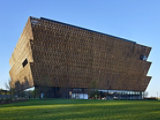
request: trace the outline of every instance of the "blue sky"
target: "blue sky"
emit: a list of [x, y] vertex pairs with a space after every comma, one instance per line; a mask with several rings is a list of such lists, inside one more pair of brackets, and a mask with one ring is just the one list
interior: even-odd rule
[[80, 1], [72, 0], [22, 0], [0, 0], [0, 88], [5, 88], [5, 84], [9, 78], [9, 71], [10, 67], [9, 64], [9, 60], [20, 35], [21, 34], [29, 16], [42, 17], [46, 17], [51, 19], [60, 21], [90, 29], [98, 31], [120, 37], [135, 41], [140, 44], [146, 45], [152, 47], [152, 50], [150, 54], [149, 61], [153, 61], [148, 75], [152, 75], [152, 79], [147, 89], [149, 96], [157, 96], [157, 92], [160, 97], [160, 6], [160, 0], [98, 0], [78, 0]]

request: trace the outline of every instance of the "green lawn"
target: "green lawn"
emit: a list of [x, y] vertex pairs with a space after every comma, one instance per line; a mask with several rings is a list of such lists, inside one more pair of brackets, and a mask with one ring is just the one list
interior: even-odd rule
[[32, 100], [25, 102], [10, 104], [4, 105], [0, 105], [0, 120], [74, 120], [72, 119], [81, 120], [133, 120], [160, 120], [160, 102], [158, 101], [114, 101], [94, 100], [71, 100], [55, 99], [52, 99], [48, 100]]

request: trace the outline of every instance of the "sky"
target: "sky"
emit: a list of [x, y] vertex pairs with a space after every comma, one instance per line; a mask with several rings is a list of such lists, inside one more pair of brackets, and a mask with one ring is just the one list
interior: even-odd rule
[[148, 75], [152, 77], [151, 81], [146, 91], [148, 92], [149, 96], [160, 96], [160, 6], [160, 0], [78, 0], [18, 0], [0, 0], [0, 88], [5, 88], [5, 84], [7, 83], [10, 78], [9, 73], [10, 68], [9, 64], [9, 60], [19, 38], [21, 34], [29, 16], [40, 17], [44, 17], [62, 22], [71, 24], [93, 30], [105, 33], [135, 41], [140, 44], [152, 47], [152, 50], [149, 57], [148, 61], [152, 62]]

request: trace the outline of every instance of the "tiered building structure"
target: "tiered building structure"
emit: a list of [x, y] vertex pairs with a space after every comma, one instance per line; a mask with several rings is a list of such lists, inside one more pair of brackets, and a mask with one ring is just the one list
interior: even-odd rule
[[91, 30], [86, 29], [68, 24], [44, 18], [39, 18], [29, 17], [28, 21], [15, 48], [10, 61], [11, 71], [10, 69], [11, 82], [11, 86], [20, 90], [23, 90], [29, 88], [34, 87], [40, 91], [40, 93], [44, 93], [44, 96], [57, 97], [65, 97], [73, 94], [75, 89], [79, 91], [87, 93], [87, 91], [91, 89], [106, 90], [127, 91], [131, 91], [137, 93], [135, 94], [145, 91], [150, 81], [151, 77], [147, 75], [151, 62], [147, 61], [151, 48], [143, 45], [138, 44], [135, 42], [98, 32]]

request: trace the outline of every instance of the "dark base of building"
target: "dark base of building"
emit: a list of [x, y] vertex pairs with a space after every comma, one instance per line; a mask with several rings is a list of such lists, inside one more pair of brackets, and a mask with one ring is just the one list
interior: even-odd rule
[[68, 89], [66, 88], [52, 87], [35, 87], [35, 91], [36, 97], [43, 98], [69, 98], [68, 93]]
[[35, 87], [35, 89], [36, 97], [43, 98], [57, 98], [74, 99], [102, 99], [111, 100], [115, 99], [120, 100], [138, 100], [143, 99], [143, 93], [138, 91], [138, 92], [133, 91], [117, 90], [103, 90], [91, 89], [73, 88], [67, 88], [51, 87]]

